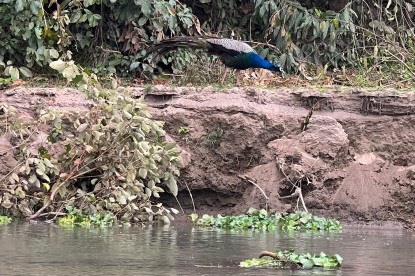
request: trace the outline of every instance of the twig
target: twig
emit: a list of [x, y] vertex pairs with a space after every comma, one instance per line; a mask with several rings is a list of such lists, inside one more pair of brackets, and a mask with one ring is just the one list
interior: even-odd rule
[[196, 214], [195, 206], [193, 197], [190, 189], [189, 186], [188, 186], [186, 181], [183, 181], [185, 184], [187, 188], [192, 202], [193, 208], [194, 211], [192, 211]]
[[297, 196], [298, 196], [297, 205], [298, 207], [298, 201], [301, 200], [303, 207], [305, 211], [305, 212], [309, 212], [308, 211], [306, 207], [302, 193], [302, 191], [300, 187], [296, 186], [295, 192], [290, 195], [286, 196], [279, 196], [279, 199], [291, 198]]
[[[283, 167], [283, 164], [282, 164], [278, 166], [280, 167], [279, 168], [282, 173], [286, 179], [290, 182], [293, 187], [295, 187], [295, 191], [291, 195], [282, 197], [279, 197], [280, 199], [293, 197], [297, 195], [299, 196], [299, 200], [301, 200], [303, 207], [306, 212], [308, 212], [307, 208], [306, 207], [302, 193], [302, 189], [290, 180], [289, 178], [284, 171], [282, 167]], [[307, 179], [308, 183], [309, 183], [308, 177]], [[297, 207], [298, 205], [298, 200], [297, 202]]]
[[62, 212], [50, 212], [46, 213], [43, 213], [38, 216], [39, 217], [51, 215], [55, 215], [55, 217], [58, 216], [63, 216], [67, 215], [66, 213]]
[[177, 197], [178, 196], [174, 196], [178, 204], [180, 209], [181, 209], [182, 213], [185, 214], [185, 213]]
[[265, 202], [265, 209], [268, 210], [268, 205], [269, 199], [268, 197], [262, 188], [256, 183], [252, 180], [250, 179], [246, 176], [242, 175], [238, 175], [239, 178], [240, 176], [240, 178], [245, 180], [257, 187], [262, 193], [266, 201]]
[[305, 212], [309, 212], [308, 211], [306, 207], [302, 193], [302, 192], [301, 188], [297, 187], [296, 190], [297, 194], [298, 193], [300, 201], [301, 200], [303, 207], [305, 211]]

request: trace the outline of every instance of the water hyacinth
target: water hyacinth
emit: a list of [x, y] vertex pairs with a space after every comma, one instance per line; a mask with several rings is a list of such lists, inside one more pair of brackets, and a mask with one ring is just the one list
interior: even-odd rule
[[297, 212], [289, 214], [283, 213], [278, 213], [272, 214], [265, 210], [264, 209], [258, 210], [254, 208], [250, 208], [246, 214], [231, 216], [223, 216], [219, 214], [215, 217], [210, 215], [205, 214], [200, 218], [196, 215], [190, 216], [197, 226], [206, 227], [213, 227], [227, 229], [256, 229], [269, 230], [280, 229], [288, 231], [310, 230], [341, 231], [341, 223], [337, 220], [315, 216], [307, 212]]
[[291, 250], [287, 250], [283, 251], [279, 251], [275, 253], [269, 252], [266, 253], [266, 256], [272, 257], [271, 259], [267, 258], [256, 258], [245, 260], [240, 263], [240, 267], [247, 268], [259, 267], [260, 268], [287, 268], [285, 267], [295, 268], [310, 269], [316, 267], [327, 269], [331, 269], [339, 267], [342, 265], [343, 259], [340, 255], [336, 254], [332, 255], [328, 255], [322, 252], [318, 255], [313, 255], [309, 253], [299, 254]]
[[0, 215], [0, 225], [5, 225], [10, 223], [12, 219], [10, 217], [2, 215]]

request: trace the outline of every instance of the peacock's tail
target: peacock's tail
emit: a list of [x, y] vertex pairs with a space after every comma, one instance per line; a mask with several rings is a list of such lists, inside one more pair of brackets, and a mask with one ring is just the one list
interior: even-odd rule
[[203, 37], [187, 36], [178, 36], [168, 39], [166, 39], [156, 44], [151, 50], [153, 54], [152, 63], [154, 64], [158, 62], [161, 58], [163, 56], [173, 50], [180, 48], [186, 48], [184, 47], [199, 49], [209, 49], [210, 45], [206, 40], [207, 39]]

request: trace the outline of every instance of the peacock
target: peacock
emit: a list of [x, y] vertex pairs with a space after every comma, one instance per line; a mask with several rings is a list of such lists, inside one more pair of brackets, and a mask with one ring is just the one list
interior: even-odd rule
[[180, 47], [184, 48], [187, 47], [198, 49], [204, 49], [209, 53], [218, 56], [225, 66], [235, 69], [243, 70], [251, 68], [261, 68], [269, 70], [273, 72], [283, 73], [282, 69], [279, 65], [271, 63], [263, 58], [250, 46], [246, 43], [237, 40], [226, 38], [220, 38], [205, 36], [180, 36], [160, 41], [159, 43], [155, 45], [152, 52], [154, 53], [153, 62], [158, 61], [160, 57], [173, 50]]

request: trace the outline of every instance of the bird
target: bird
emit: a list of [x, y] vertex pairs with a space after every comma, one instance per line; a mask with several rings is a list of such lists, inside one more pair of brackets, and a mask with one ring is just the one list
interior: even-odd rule
[[154, 45], [152, 52], [154, 53], [153, 58], [153, 62], [158, 61], [161, 57], [169, 52], [178, 48], [185, 48], [204, 49], [210, 54], [218, 56], [225, 66], [230, 68], [242, 70], [253, 68], [261, 68], [269, 70], [273, 72], [283, 73], [283, 70], [279, 64], [274, 64], [260, 56], [251, 46], [244, 42], [228, 38], [220, 38], [208, 36], [178, 36], [163, 40]]

